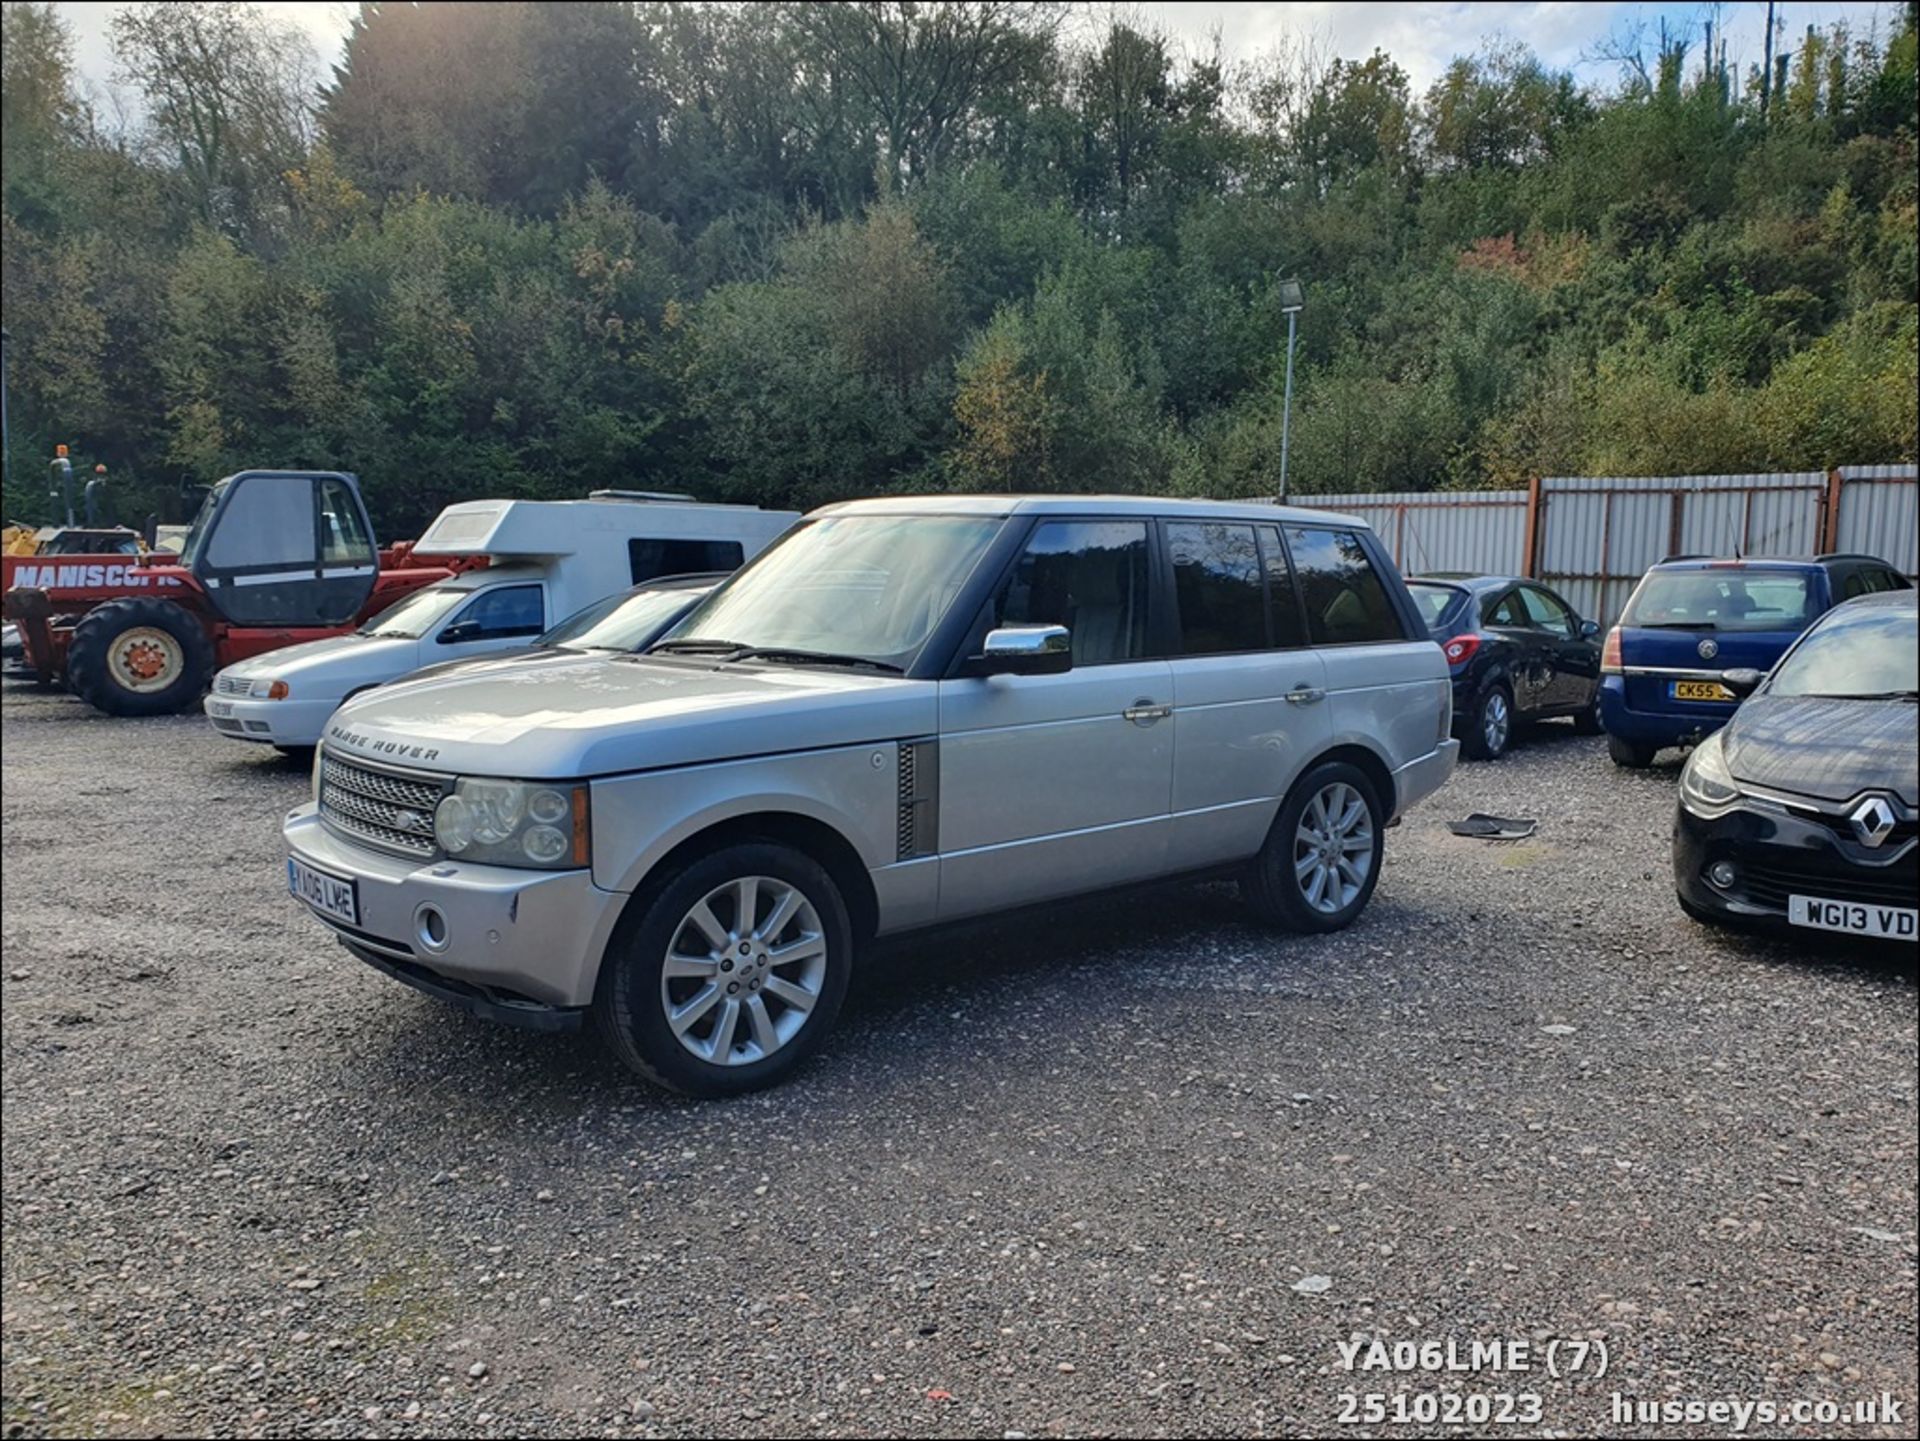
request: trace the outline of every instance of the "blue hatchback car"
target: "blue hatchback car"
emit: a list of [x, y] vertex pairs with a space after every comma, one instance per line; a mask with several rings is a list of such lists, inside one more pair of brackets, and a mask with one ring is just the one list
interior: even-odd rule
[[1622, 767], [1647, 768], [1662, 747], [1696, 744], [1730, 720], [1739, 699], [1719, 678], [1728, 669], [1769, 670], [1810, 624], [1831, 607], [1859, 595], [1910, 588], [1910, 583], [1889, 563], [1872, 556], [1832, 554], [1808, 559], [1718, 559], [1676, 556], [1651, 568], [1639, 583], [1603, 648], [1600, 716], [1613, 760]]

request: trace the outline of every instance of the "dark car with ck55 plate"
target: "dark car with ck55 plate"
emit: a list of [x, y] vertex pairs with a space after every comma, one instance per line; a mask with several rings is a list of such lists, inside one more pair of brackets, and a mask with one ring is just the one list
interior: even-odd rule
[[1740, 698], [1721, 678], [1728, 669], [1768, 670], [1816, 619], [1836, 605], [1858, 596], [1907, 589], [1911, 584], [1888, 562], [1866, 555], [1829, 554], [1807, 559], [1717, 559], [1697, 556], [1671, 557], [1648, 570], [1628, 601], [1620, 621], [1606, 636], [1599, 712], [1614, 762], [1626, 768], [1648, 768], [1661, 748], [1697, 744], [1727, 722]]
[[1729, 724], [1698, 745], [1683, 768], [1673, 834], [1674, 877], [1680, 905], [1698, 920], [1832, 932], [1910, 944], [1920, 939], [1920, 599], [1909, 590], [1859, 598], [1827, 612], [1764, 678], [1754, 670], [1731, 671], [1722, 678], [1736, 694], [1750, 693]]
[[1495, 759], [1506, 751], [1519, 723], [1569, 716], [1580, 734], [1598, 734], [1597, 696], [1600, 664], [1599, 628], [1546, 586], [1519, 577], [1437, 572], [1412, 579], [1408, 584], [1431, 635], [1443, 648], [1453, 688], [1453, 733], [1470, 759]]

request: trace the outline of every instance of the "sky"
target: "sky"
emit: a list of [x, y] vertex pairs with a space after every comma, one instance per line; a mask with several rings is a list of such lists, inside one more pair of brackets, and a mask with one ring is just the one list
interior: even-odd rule
[[[1729, 4], [1616, 2], [1612, 0], [1521, 0], [1517, 3], [1488, 3], [1484, 0], [1433, 0], [1429, 3], [1335, 3], [1331, 0], [1167, 3], [1147, 2], [1115, 6], [1117, 13], [1156, 23], [1198, 54], [1210, 51], [1216, 33], [1228, 61], [1249, 60], [1283, 42], [1313, 41], [1325, 53], [1360, 59], [1381, 47], [1407, 70], [1418, 93], [1440, 75], [1451, 56], [1476, 50], [1489, 37], [1517, 40], [1531, 47], [1552, 68], [1571, 68], [1580, 81], [1606, 85], [1616, 77], [1614, 65], [1594, 57], [1606, 38], [1641, 26], [1650, 37], [1662, 20], [1696, 35], [1709, 12], [1718, 12], [1735, 73], [1743, 75], [1762, 55], [1766, 6], [1763, 0], [1730, 0]], [[123, 5], [100, 0], [55, 5], [73, 28], [80, 76], [92, 87], [110, 85], [113, 67], [108, 38], [108, 19]], [[355, 5], [334, 0], [264, 4], [257, 8], [292, 23], [311, 40], [323, 77], [339, 55]], [[1895, 6], [1868, 0], [1780, 0], [1777, 9], [1790, 42], [1810, 24], [1823, 27], [1842, 19], [1862, 33], [1877, 19], [1884, 34]]]

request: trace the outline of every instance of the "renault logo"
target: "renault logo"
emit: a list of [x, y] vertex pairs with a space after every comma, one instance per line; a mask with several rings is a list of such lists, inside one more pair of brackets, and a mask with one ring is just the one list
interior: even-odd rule
[[1704, 638], [1698, 644], [1697, 649], [1699, 656], [1703, 659], [1713, 659], [1719, 652], [1718, 642], [1712, 638]]
[[1896, 817], [1887, 801], [1877, 796], [1864, 800], [1850, 815], [1850, 821], [1857, 838], [1867, 847], [1879, 847], [1894, 828]]

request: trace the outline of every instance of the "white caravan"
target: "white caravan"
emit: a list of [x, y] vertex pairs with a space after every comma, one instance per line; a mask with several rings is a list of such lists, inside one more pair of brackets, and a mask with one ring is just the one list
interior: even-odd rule
[[490, 563], [408, 595], [351, 634], [286, 647], [231, 665], [217, 674], [204, 708], [215, 729], [228, 737], [293, 750], [314, 746], [332, 713], [348, 697], [434, 663], [477, 657], [523, 645], [575, 612], [644, 581], [667, 575], [732, 572], [767, 547], [799, 518], [797, 514], [633, 492], [597, 491], [584, 501], [487, 500], [456, 504], [443, 510], [413, 549], [417, 557], [485, 555]]

